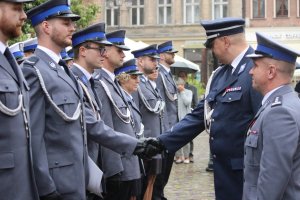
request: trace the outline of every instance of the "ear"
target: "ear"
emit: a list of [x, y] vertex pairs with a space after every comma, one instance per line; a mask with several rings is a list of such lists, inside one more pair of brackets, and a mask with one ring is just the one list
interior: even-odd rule
[[43, 21], [40, 26], [41, 26], [41, 28], [43, 31], [44, 32], [48, 35], [49, 35], [52, 27], [50, 23], [47, 21]]
[[79, 55], [84, 56], [82, 57], [86, 57], [86, 52], [87, 54], [86, 48], [85, 48], [82, 46], [80, 46], [79, 49]]
[[228, 36], [224, 36], [223, 38], [224, 44], [225, 42], [225, 46], [227, 49], [230, 45], [230, 38]]
[[268, 79], [272, 79], [276, 76], [277, 72], [277, 68], [276, 65], [272, 64], [269, 64], [268, 73], [267, 75]]

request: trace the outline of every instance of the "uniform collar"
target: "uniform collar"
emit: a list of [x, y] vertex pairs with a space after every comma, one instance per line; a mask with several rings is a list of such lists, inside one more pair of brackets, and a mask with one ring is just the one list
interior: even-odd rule
[[262, 105], [264, 105], [264, 104], [271, 95], [277, 90], [282, 87], [284, 87], [282, 86], [284, 85], [280, 86], [270, 91], [264, 96], [262, 101]]
[[170, 68], [169, 68], [162, 64], [159, 64], [167, 71], [165, 72], [170, 73]]
[[156, 82], [151, 80], [149, 80], [150, 83], [155, 90], [156, 88]]
[[92, 76], [87, 70], [78, 64], [76, 63], [74, 63], [74, 67], [75, 66], [84, 74], [88, 81], [89, 79], [90, 81], [90, 79]]
[[46, 53], [49, 57], [57, 63], [59, 63], [59, 61], [61, 58], [60, 56], [55, 53], [51, 50], [47, 48], [40, 45], [39, 45], [36, 47]]
[[104, 68], [101, 69], [106, 72], [108, 74], [112, 81], [116, 80], [115, 79], [115, 74], [111, 72]]
[[7, 47], [1, 40], [0, 43], [0, 51], [3, 55]]
[[249, 47], [249, 46], [245, 49], [232, 61], [231, 66], [233, 67], [232, 72], [233, 73], [238, 66], [241, 61], [243, 58], [246, 52], [248, 51]]

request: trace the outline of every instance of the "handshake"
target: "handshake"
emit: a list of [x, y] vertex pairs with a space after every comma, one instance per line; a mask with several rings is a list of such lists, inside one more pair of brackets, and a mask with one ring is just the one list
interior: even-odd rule
[[161, 141], [157, 138], [141, 138], [143, 139], [139, 139], [139, 140], [133, 154], [138, 156], [143, 159], [150, 159], [154, 156], [160, 153], [165, 150], [165, 148]]

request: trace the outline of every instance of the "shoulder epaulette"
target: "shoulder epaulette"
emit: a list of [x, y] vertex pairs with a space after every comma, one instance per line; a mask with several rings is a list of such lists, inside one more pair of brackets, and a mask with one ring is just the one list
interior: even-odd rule
[[271, 105], [271, 107], [273, 107], [277, 106], [282, 105], [282, 96], [276, 96], [273, 101]]
[[39, 60], [40, 59], [36, 56], [32, 56], [30, 57], [24, 61], [23, 65], [26, 65], [35, 66], [35, 65]]

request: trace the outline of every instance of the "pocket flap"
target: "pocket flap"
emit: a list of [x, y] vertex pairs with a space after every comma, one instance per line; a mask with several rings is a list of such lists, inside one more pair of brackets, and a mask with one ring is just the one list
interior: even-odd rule
[[49, 168], [53, 168], [65, 166], [72, 165], [74, 162], [73, 153], [71, 152], [59, 152], [61, 153], [49, 154], [48, 156], [48, 160]]
[[78, 98], [75, 97], [74, 94], [70, 93], [56, 93], [52, 94], [53, 101], [57, 104], [56, 105], [70, 104], [74, 103], [78, 103]]
[[242, 92], [241, 91], [239, 92], [230, 92], [225, 95], [221, 100], [221, 102], [225, 102], [229, 103], [231, 102], [238, 101], [240, 100], [242, 96]]
[[1, 153], [0, 156], [0, 169], [5, 169], [14, 168], [14, 156], [13, 152], [9, 152], [5, 153]]
[[251, 134], [247, 136], [245, 143], [246, 146], [254, 148], [257, 148], [258, 140], [258, 135], [256, 134]]
[[6, 79], [2, 79], [4, 80], [0, 80], [0, 92], [16, 92], [18, 91], [18, 87], [16, 82], [14, 80]]

